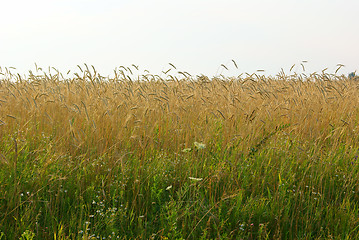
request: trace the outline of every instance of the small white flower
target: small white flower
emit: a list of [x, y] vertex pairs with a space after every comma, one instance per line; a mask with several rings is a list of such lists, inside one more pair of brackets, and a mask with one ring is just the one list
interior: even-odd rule
[[192, 151], [192, 149], [190, 148], [186, 148], [181, 151], [184, 152], [184, 153]]
[[202, 149], [206, 148], [206, 145], [204, 143], [194, 142], [195, 147], [199, 150]]
[[166, 190], [170, 190], [172, 187], [172, 185], [171, 185], [167, 187]]
[[199, 181], [203, 180], [203, 178], [199, 178], [189, 177], [189, 179], [195, 181]]

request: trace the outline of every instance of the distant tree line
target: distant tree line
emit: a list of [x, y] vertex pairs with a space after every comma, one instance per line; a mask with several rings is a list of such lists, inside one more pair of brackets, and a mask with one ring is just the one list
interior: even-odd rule
[[356, 75], [356, 72], [352, 72], [348, 74], [348, 78], [351, 79], [356, 79], [356, 81], [359, 77], [359, 76]]

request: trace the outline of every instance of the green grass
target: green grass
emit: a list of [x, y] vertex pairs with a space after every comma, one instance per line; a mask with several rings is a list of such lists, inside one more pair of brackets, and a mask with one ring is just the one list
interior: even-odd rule
[[[197, 239], [237, 238], [250, 239], [307, 239], [336, 237], [354, 239], [358, 237], [358, 172], [357, 151], [343, 145], [336, 153], [307, 154], [314, 148], [303, 152], [296, 143], [288, 144], [288, 139], [283, 139], [281, 148], [274, 148], [269, 145], [248, 157], [224, 154], [205, 149], [194, 153], [170, 154], [163, 152], [153, 152], [142, 158], [129, 154], [122, 159], [125, 166], [123, 170], [107, 156], [90, 157], [80, 156], [57, 156], [48, 149], [34, 153], [36, 146], [24, 146], [17, 157], [17, 167], [9, 166], [1, 169], [1, 230], [8, 239], [16, 239], [27, 230], [33, 232], [38, 239], [65, 238], [73, 239], [94, 236], [106, 237], [115, 236], [126, 239], [140, 238]], [[9, 161], [16, 160], [11, 158], [11, 148], [4, 139], [1, 149], [9, 149], [6, 153]], [[188, 177], [204, 178], [201, 180], [193, 180]]]
[[[358, 147], [349, 130], [355, 129], [358, 113], [353, 110], [349, 118], [330, 110], [323, 115], [331, 117], [329, 124], [306, 122], [308, 117], [298, 123], [295, 118], [284, 120], [268, 117], [264, 125], [258, 118], [266, 116], [258, 113], [255, 120], [249, 113], [233, 120], [244, 125], [230, 128], [233, 134], [227, 132], [232, 123], [224, 110], [216, 117], [207, 109], [191, 115], [181, 112], [182, 123], [175, 125], [175, 118], [165, 114], [142, 118], [142, 123], [147, 121], [153, 128], [144, 128], [142, 136], [131, 119], [126, 121], [127, 109], [124, 118], [105, 122], [111, 126], [107, 129], [96, 117], [103, 110], [92, 106], [83, 98], [83, 107], [74, 99], [81, 113], [62, 113], [64, 107], [60, 104], [53, 107], [49, 103], [41, 105], [39, 96], [33, 93], [32, 98], [38, 100], [36, 108], [30, 100], [28, 112], [23, 106], [28, 101], [17, 94], [12, 103], [10, 95], [2, 94], [0, 99], [4, 100], [1, 107], [10, 106], [1, 112], [0, 117], [6, 124], [0, 126], [0, 239], [265, 239], [359, 239], [359, 177]], [[35, 92], [47, 91], [48, 95], [61, 84], [43, 80]], [[1, 89], [15, 92], [23, 86], [18, 82], [13, 88], [4, 80]], [[89, 101], [96, 101], [96, 91], [90, 87]], [[183, 128], [184, 133], [173, 134], [173, 125]], [[315, 99], [308, 101], [306, 106], [316, 105]], [[341, 120], [348, 122], [354, 127], [349, 129]], [[119, 132], [114, 133], [116, 124], [121, 124]], [[270, 111], [273, 117], [277, 110], [273, 107]], [[72, 97], [61, 90], [66, 99]], [[192, 105], [183, 104], [189, 111]], [[151, 139], [145, 142], [146, 135]], [[202, 115], [206, 110], [209, 115]]]

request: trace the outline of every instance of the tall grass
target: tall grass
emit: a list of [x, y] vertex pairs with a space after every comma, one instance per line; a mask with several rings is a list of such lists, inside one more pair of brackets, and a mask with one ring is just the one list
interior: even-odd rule
[[137, 78], [129, 76], [125, 67], [115, 73], [114, 78], [105, 78], [87, 67], [72, 78], [65, 78], [58, 72], [54, 75], [40, 71], [25, 78], [4, 71], [0, 87], [0, 239], [94, 239], [101, 238], [140, 239], [284, 239], [359, 238], [358, 138], [359, 104], [359, 82], [340, 76], [327, 74], [287, 75], [281, 73], [274, 77], [251, 75], [234, 78], [193, 76], [181, 72], [181, 77], [167, 75], [161, 78], [156, 75], [143, 75]]

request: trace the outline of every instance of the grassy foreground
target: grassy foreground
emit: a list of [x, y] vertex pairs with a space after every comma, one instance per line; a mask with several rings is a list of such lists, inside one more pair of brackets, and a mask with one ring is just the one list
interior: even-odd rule
[[358, 160], [359, 82], [340, 76], [325, 74], [305, 76], [280, 74], [273, 78], [254, 75], [235, 78], [184, 77], [180, 79], [173, 76], [142, 76], [140, 81], [131, 80], [124, 71], [117, 71], [115, 78], [104, 78], [88, 68], [71, 79], [62, 79], [61, 74], [30, 74], [26, 79], [4, 72], [0, 84], [0, 239], [359, 239], [359, 164]]

